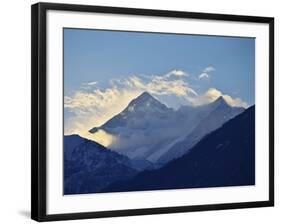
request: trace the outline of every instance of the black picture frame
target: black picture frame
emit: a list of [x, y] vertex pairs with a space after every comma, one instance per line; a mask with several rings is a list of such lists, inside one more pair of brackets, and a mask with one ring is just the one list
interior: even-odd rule
[[[31, 53], [31, 59], [32, 87], [31, 91], [32, 99], [31, 112], [32, 127], [31, 180], [31, 218], [37, 221], [44, 221], [67, 220], [93, 218], [139, 215], [171, 213], [199, 211], [228, 209], [247, 208], [274, 206], [274, 18], [268, 17], [262, 17], [201, 13], [177, 11], [171, 11], [144, 9], [111, 7], [48, 3], [38, 3], [33, 5], [32, 4], [31, 23], [32, 28], [31, 35], [32, 46]], [[47, 107], [46, 102], [46, 37], [46, 14], [47, 10], [58, 10], [82, 12], [94, 12], [129, 15], [156, 16], [180, 18], [187, 18], [211, 20], [231, 21], [240, 22], [249, 22], [269, 24], [269, 115], [269, 201], [264, 201], [203, 205], [189, 206], [167, 207], [138, 209], [92, 212], [47, 215], [46, 210], [46, 139], [47, 117], [46, 111]]]

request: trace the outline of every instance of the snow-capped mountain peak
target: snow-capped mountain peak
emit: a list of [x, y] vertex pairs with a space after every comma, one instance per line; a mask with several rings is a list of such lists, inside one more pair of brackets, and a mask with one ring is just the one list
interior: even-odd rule
[[170, 109], [165, 105], [160, 102], [155, 98], [147, 92], [144, 92], [136, 98], [132, 100], [122, 113], [122, 114], [130, 112], [139, 111], [162, 112], [166, 112], [172, 109]]
[[131, 101], [125, 109], [120, 113], [113, 117], [100, 127], [94, 127], [89, 131], [93, 134], [100, 130], [117, 137], [117, 143], [110, 145], [111, 149], [127, 156], [132, 159], [145, 159], [151, 162], [156, 162], [163, 163], [180, 156], [187, 152], [191, 148], [202, 138], [207, 134], [218, 128], [225, 122], [242, 112], [244, 108], [233, 107], [228, 104], [223, 96], [219, 97], [213, 102], [202, 106], [194, 107], [185, 106], [178, 110], [174, 110], [168, 107], [159, 101], [147, 92], [143, 93]]
[[116, 132], [116, 128], [124, 127], [131, 128], [144, 128], [149, 124], [147, 123], [152, 123], [156, 121], [158, 122], [158, 117], [169, 116], [173, 111], [173, 109], [169, 108], [165, 105], [160, 102], [152, 96], [147, 92], [143, 92], [141, 95], [131, 101], [125, 109], [120, 113], [113, 117], [100, 127], [96, 127], [92, 128], [89, 132], [94, 133], [101, 129], [107, 132], [114, 133]]
[[145, 91], [146, 92], [144, 92], [136, 98], [137, 100], [141, 101], [145, 101], [151, 99], [153, 99], [153, 96], [149, 94], [149, 93]]
[[218, 105], [230, 106], [227, 102], [223, 96], [219, 96], [214, 102], [212, 102], [213, 105], [220, 106]]

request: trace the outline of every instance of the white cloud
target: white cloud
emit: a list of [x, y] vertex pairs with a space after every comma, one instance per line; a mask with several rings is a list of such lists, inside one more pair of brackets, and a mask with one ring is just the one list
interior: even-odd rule
[[87, 131], [94, 126], [100, 126], [105, 122], [111, 117], [120, 112], [127, 106], [128, 102], [139, 95], [141, 93], [138, 91], [131, 91], [118, 89], [114, 87], [103, 90], [98, 89], [91, 91], [78, 91], [72, 96], [64, 96], [64, 107], [73, 114], [77, 123], [75, 125], [71, 125], [66, 132], [73, 132], [80, 127], [81, 123], [88, 122], [85, 124]]
[[189, 75], [187, 72], [180, 70], [175, 69], [166, 74], [166, 77], [174, 76], [181, 77], [188, 77]]
[[213, 72], [211, 71], [215, 71], [215, 68], [211, 66], [206, 67], [203, 71], [203, 72], [208, 73]]
[[87, 85], [92, 86], [97, 84], [99, 82], [96, 81], [92, 81], [94, 82], [89, 82], [84, 84]]
[[202, 78], [204, 80], [208, 80], [210, 77], [208, 73], [204, 72], [205, 73], [201, 73], [198, 77], [201, 81]]
[[216, 70], [215, 69], [215, 68], [211, 66], [209, 66], [204, 69], [203, 70], [198, 76], [198, 79], [201, 80], [209, 80], [211, 76], [210, 73]]

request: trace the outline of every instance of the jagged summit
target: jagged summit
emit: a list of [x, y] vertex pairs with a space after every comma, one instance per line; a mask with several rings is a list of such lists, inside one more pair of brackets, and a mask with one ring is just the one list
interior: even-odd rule
[[144, 92], [130, 102], [128, 106], [135, 104], [149, 101], [154, 100], [156, 100], [154, 97], [147, 92]]
[[219, 96], [215, 101], [216, 102], [224, 103], [227, 104], [227, 103], [224, 97], [223, 96]]
[[148, 101], [152, 100], [157, 101], [159, 101], [152, 96], [152, 95], [147, 92], [144, 92], [137, 97], [131, 101], [129, 105], [134, 102], [137, 103], [139, 103]]
[[216, 100], [211, 103], [212, 105], [217, 106], [226, 106], [231, 107], [233, 106], [229, 105], [223, 96], [219, 96]]
[[153, 98], [153, 96], [151, 95], [146, 91], [144, 92], [137, 97], [139, 99], [146, 99]]
[[165, 105], [160, 102], [155, 98], [147, 92], [144, 92], [136, 98], [131, 101], [127, 107], [123, 112], [131, 111], [130, 112], [137, 110], [141, 110], [156, 111], [160, 112], [161, 111], [166, 111], [170, 109]]

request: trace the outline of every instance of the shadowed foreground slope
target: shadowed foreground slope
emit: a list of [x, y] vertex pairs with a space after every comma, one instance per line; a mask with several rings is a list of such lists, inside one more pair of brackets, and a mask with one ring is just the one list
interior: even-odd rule
[[132, 162], [129, 158], [112, 151], [93, 141], [88, 140], [76, 135], [64, 136], [64, 194], [70, 194], [93, 193], [99, 192], [101, 189], [118, 180], [122, 180], [131, 177], [137, 173], [137, 170], [133, 166]]

